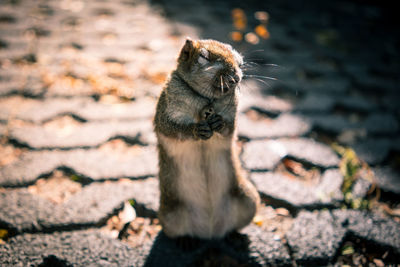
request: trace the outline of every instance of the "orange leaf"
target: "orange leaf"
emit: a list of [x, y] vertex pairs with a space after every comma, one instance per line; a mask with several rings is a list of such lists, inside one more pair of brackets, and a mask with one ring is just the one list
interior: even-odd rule
[[270, 34], [266, 27], [263, 25], [258, 25], [257, 27], [256, 25], [255, 31], [260, 37], [264, 39], [268, 39], [270, 36]]
[[246, 28], [247, 20], [246, 16], [243, 10], [238, 8], [236, 8], [232, 10], [232, 15], [234, 27], [239, 30], [243, 30]]
[[243, 37], [242, 33], [241, 33], [237, 31], [233, 31], [235, 32], [231, 32], [230, 37], [231, 35], [231, 38], [233, 41], [238, 42], [242, 40], [243, 38]]

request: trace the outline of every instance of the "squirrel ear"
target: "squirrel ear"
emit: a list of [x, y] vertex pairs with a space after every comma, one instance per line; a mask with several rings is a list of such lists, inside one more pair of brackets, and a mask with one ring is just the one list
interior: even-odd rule
[[187, 36], [186, 41], [182, 49], [180, 54], [180, 58], [185, 61], [189, 59], [190, 58], [192, 53], [194, 49], [194, 42], [189, 36], [188, 38]]

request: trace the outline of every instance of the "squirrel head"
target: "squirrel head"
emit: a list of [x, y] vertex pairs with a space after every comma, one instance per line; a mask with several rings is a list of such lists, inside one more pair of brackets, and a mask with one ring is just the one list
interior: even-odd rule
[[229, 94], [232, 94], [242, 78], [242, 72], [241, 67], [243, 63], [243, 59], [241, 55], [229, 45], [213, 40], [199, 40], [197, 41], [187, 38], [178, 58], [178, 64], [177, 71], [182, 78], [195, 90], [200, 94], [208, 98], [219, 98]]

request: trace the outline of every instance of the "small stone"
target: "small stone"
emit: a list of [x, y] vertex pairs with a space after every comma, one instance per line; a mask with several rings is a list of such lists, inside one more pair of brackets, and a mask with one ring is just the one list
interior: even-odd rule
[[259, 43], [259, 39], [257, 35], [255, 33], [251, 32], [250, 32], [245, 35], [245, 39], [247, 42], [252, 44], [255, 45]]
[[377, 267], [384, 267], [385, 265], [383, 261], [379, 259], [373, 259], [373, 261]]
[[276, 210], [275, 208], [275, 212], [279, 215], [284, 216], [289, 216], [290, 214], [288, 210], [284, 208], [278, 208]]

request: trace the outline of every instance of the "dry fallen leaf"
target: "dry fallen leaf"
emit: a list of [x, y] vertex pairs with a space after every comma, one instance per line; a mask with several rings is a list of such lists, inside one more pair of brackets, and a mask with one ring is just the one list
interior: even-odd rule
[[373, 261], [376, 265], [378, 267], [384, 267], [385, 265], [383, 261], [379, 259], [373, 259]]
[[302, 163], [293, 160], [288, 158], [285, 158], [282, 162], [285, 169], [291, 174], [293, 174], [299, 178], [300, 178], [305, 181], [313, 181], [320, 176], [320, 172], [316, 169], [306, 169], [303, 165]]
[[66, 175], [60, 171], [55, 171], [50, 178], [42, 178], [37, 180], [35, 184], [28, 187], [28, 191], [32, 194], [35, 194], [40, 196], [51, 201], [56, 204], [60, 204], [64, 202], [73, 195], [82, 190], [82, 186], [80, 183], [72, 181], [71, 178]]
[[256, 215], [253, 219], [253, 223], [254, 223], [259, 226], [262, 226], [263, 222], [263, 218], [259, 215]]
[[232, 10], [232, 15], [234, 27], [238, 30], [244, 30], [246, 27], [247, 23], [247, 19], [245, 14], [243, 10], [239, 8], [236, 8]]
[[266, 27], [267, 26], [261, 25], [257, 25], [259, 26], [256, 26], [254, 30], [256, 34], [260, 36], [260, 37], [264, 39], [268, 39], [270, 36], [270, 34]]
[[284, 216], [288, 216], [290, 215], [289, 211], [285, 208], [276, 208], [275, 211], [277, 214], [278, 215]]
[[147, 78], [152, 82], [156, 84], [163, 84], [167, 79], [168, 74], [165, 72], [157, 72], [153, 73], [147, 73], [146, 78]]
[[255, 110], [251, 109], [245, 112], [245, 113], [247, 117], [251, 120], [256, 121], [262, 121], [264, 123], [271, 123], [272, 121], [272, 119], [261, 113]]
[[0, 240], [5, 239], [6, 238], [8, 234], [8, 230], [4, 229], [0, 229]]
[[230, 36], [233, 41], [238, 42], [243, 40], [243, 35], [242, 33], [237, 31], [232, 31], [234, 32], [231, 32]]

